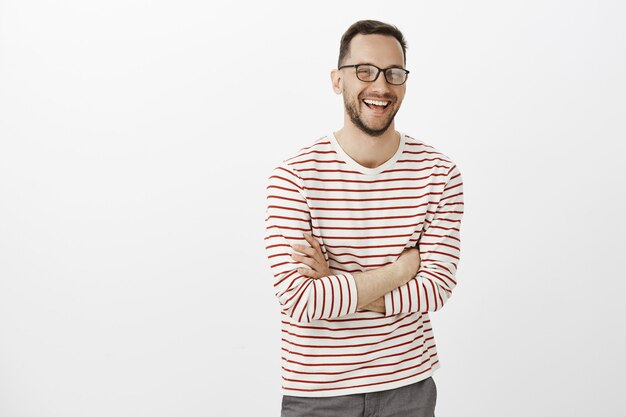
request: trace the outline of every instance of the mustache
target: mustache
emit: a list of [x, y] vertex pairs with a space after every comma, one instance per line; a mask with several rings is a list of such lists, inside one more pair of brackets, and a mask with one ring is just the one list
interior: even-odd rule
[[366, 96], [371, 99], [383, 101], [386, 100], [392, 101], [396, 101], [396, 96], [392, 94], [376, 95], [366, 94], [368, 95], [360, 94], [359, 95], [359, 100], [363, 100], [365, 96]]

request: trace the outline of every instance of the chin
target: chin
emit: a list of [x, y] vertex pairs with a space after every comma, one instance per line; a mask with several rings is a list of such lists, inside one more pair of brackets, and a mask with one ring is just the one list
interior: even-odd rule
[[357, 126], [361, 129], [360, 130], [369, 135], [374, 137], [378, 137], [384, 135], [388, 130], [389, 132], [389, 128], [383, 130], [373, 129], [367, 126]]
[[367, 133], [372, 136], [380, 136], [384, 134], [390, 130], [393, 130], [391, 123], [389, 125], [377, 126], [373, 126], [363, 123], [362, 124], [362, 130], [363, 130]]

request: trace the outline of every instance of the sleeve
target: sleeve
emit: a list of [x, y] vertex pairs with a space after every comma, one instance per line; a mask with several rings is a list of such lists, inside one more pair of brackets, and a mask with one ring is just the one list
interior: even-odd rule
[[327, 319], [354, 313], [357, 308], [357, 287], [353, 276], [349, 273], [327, 276], [315, 279], [301, 274], [296, 270], [300, 267], [310, 268], [303, 263], [293, 260], [290, 255], [294, 252], [290, 245], [295, 244], [310, 246], [303, 236], [303, 232], [312, 233], [310, 211], [304, 193], [303, 181], [295, 170], [284, 164], [274, 169], [267, 182], [267, 204], [265, 224], [266, 228], [265, 241], [267, 255], [274, 278], [274, 290], [283, 312], [297, 322], [308, 322], [318, 319]]
[[421, 264], [416, 276], [407, 283], [385, 294], [384, 298], [385, 302], [386, 316], [415, 312], [437, 311], [446, 303], [457, 283], [455, 276], [460, 257], [460, 234], [461, 220], [464, 212], [463, 189], [462, 175], [454, 164], [449, 170], [441, 197], [435, 213], [431, 221], [426, 227], [421, 236], [419, 246]]

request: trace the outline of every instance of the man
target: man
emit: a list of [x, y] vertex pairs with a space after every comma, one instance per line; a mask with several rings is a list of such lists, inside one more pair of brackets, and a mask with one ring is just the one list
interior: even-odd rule
[[332, 88], [344, 101], [344, 127], [316, 140], [274, 169], [267, 186], [266, 248], [274, 278], [274, 290], [281, 306], [282, 340], [282, 416], [334, 416], [434, 416], [436, 386], [432, 377], [439, 364], [429, 313], [440, 309], [450, 297], [456, 285], [455, 275], [460, 257], [460, 225], [464, 207], [461, 174], [452, 160], [428, 144], [395, 130], [394, 118], [404, 98], [408, 73], [406, 69], [406, 43], [401, 32], [395, 27], [378, 21], [367, 20], [354, 23], [342, 37], [337, 69], [331, 70]]

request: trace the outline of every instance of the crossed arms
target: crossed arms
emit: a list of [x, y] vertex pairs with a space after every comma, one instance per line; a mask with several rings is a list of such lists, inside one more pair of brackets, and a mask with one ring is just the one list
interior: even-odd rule
[[[367, 310], [385, 313], [385, 301], [383, 295], [404, 284], [417, 273], [420, 263], [419, 251], [413, 247], [405, 250], [401, 256], [394, 262], [385, 266], [365, 272], [352, 272], [357, 288], [357, 309]], [[311, 247], [297, 244], [291, 245], [292, 249], [303, 254], [293, 253], [291, 256], [293, 260], [306, 264], [309, 268], [302, 267], [296, 268], [298, 272], [311, 278], [316, 279], [330, 275], [329, 265], [323, 254], [320, 244], [310, 233], [302, 233], [305, 239]]]
[[[455, 275], [460, 253], [460, 224], [463, 211], [463, 196], [461, 175], [456, 166], [452, 164], [445, 178], [443, 189], [436, 210], [427, 214], [418, 249], [408, 249], [394, 262], [373, 270], [362, 272], [334, 274], [324, 270], [324, 264], [316, 253], [320, 248], [313, 248], [316, 242], [313, 237], [307, 238], [303, 234], [311, 231], [310, 213], [304, 193], [304, 184], [297, 172], [285, 163], [274, 170], [268, 181], [267, 191], [266, 230], [265, 240], [268, 258], [275, 278], [274, 285], [275, 292], [284, 313], [299, 322], [339, 317], [364, 309], [381, 312], [388, 316], [412, 312], [435, 311], [441, 308], [449, 298], [456, 284]], [[304, 255], [291, 254], [291, 250], [296, 250]]]

